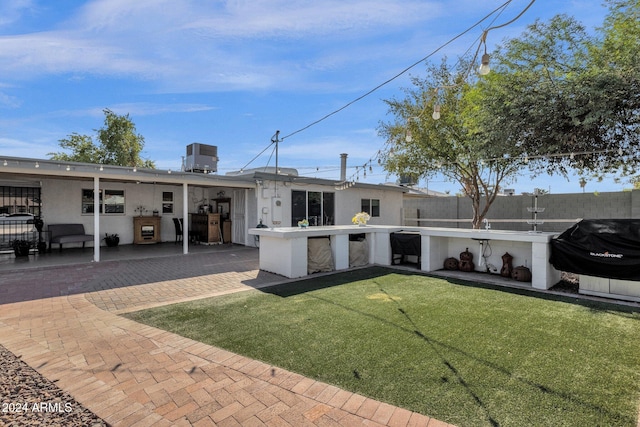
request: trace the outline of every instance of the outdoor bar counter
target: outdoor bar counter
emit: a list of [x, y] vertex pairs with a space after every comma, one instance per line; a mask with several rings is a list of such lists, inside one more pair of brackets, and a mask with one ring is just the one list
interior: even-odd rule
[[497, 230], [479, 230], [451, 228], [384, 226], [373, 225], [359, 226], [344, 225], [344, 226], [261, 228], [251, 228], [248, 233], [259, 236], [259, 257], [260, 269], [290, 278], [298, 278], [307, 276], [307, 240], [314, 237], [329, 237], [335, 270], [344, 270], [349, 268], [349, 234], [366, 234], [369, 250], [369, 263], [386, 266], [392, 265], [391, 233], [402, 232], [420, 233], [421, 243], [420, 270], [427, 272], [443, 269], [444, 260], [449, 257], [458, 258], [461, 252], [467, 250], [474, 254], [475, 271], [487, 272], [487, 266], [495, 267], [499, 273], [502, 263], [502, 255], [507, 251], [513, 258], [513, 267], [524, 266], [531, 270], [531, 284], [533, 288], [548, 289], [559, 281], [560, 273], [549, 263], [550, 249], [550, 240], [558, 233], [550, 233]]

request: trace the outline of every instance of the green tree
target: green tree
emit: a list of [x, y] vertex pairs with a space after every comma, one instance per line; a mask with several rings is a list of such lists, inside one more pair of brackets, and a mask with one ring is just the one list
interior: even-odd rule
[[81, 135], [77, 133], [73, 133], [67, 137], [69, 138], [59, 140], [60, 147], [71, 152], [73, 154], [69, 154], [65, 152], [57, 153], [49, 153], [52, 159], [57, 160], [90, 163], [102, 163], [103, 154], [101, 148], [94, 145], [92, 138], [86, 135]]
[[[405, 90], [406, 98], [386, 100], [390, 113], [395, 116], [395, 121], [379, 124], [379, 134], [386, 138], [391, 149], [383, 154], [386, 170], [401, 175], [408, 175], [417, 178], [441, 174], [447, 178], [460, 184], [464, 195], [471, 199], [473, 211], [472, 228], [480, 228], [481, 224], [498, 193], [501, 185], [514, 176], [520, 166], [511, 160], [515, 147], [505, 144], [505, 139], [488, 139], [481, 128], [473, 120], [478, 94], [473, 85], [468, 81], [470, 64], [461, 60], [455, 70], [450, 68], [444, 59], [440, 66], [430, 65], [427, 70], [427, 79], [412, 78], [413, 87]], [[432, 113], [436, 108], [441, 110], [440, 120], [433, 120]]]
[[599, 68], [613, 68], [623, 72], [637, 73], [640, 68], [640, 58], [638, 54], [640, 50], [640, 0], [608, 0], [609, 12], [600, 31], [603, 37], [603, 41], [593, 48], [593, 56], [595, 60], [595, 65]]
[[[606, 45], [612, 46], [619, 37], [605, 37], [605, 42], [587, 36], [583, 26], [571, 18], [561, 15], [545, 23], [536, 20], [521, 37], [509, 41], [492, 58], [492, 77], [479, 81], [477, 89], [484, 106], [474, 118], [489, 133], [505, 133], [512, 143], [520, 147], [531, 171], [565, 175], [571, 169], [600, 176], [608, 172], [617, 172], [626, 175], [634, 174], [640, 163], [638, 147], [639, 101], [638, 69], [628, 57], [638, 53], [616, 51], [608, 57]], [[605, 27], [605, 33], [612, 35]]]
[[128, 115], [118, 115], [108, 109], [104, 110], [105, 117], [104, 126], [96, 131], [100, 144], [96, 146], [90, 136], [73, 133], [68, 138], [60, 140], [60, 146], [64, 149], [71, 150], [70, 154], [65, 152], [57, 153], [49, 153], [52, 159], [57, 160], [69, 161], [137, 167], [155, 168], [154, 161], [143, 159], [141, 155], [144, 145], [144, 137], [137, 133], [135, 125]]

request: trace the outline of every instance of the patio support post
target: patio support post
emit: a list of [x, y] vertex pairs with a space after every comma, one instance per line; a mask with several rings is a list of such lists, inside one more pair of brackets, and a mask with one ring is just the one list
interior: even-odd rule
[[94, 180], [94, 262], [100, 262], [100, 225], [100, 200], [99, 177], [95, 175]]
[[188, 254], [189, 234], [189, 224], [188, 201], [188, 184], [183, 182], [183, 205], [182, 209], [183, 213], [183, 254]]

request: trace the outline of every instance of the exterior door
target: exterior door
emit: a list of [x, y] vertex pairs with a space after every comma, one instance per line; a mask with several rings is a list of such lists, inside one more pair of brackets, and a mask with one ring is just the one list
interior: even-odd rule
[[231, 210], [232, 228], [232, 241], [239, 244], [246, 245], [246, 236], [247, 232], [246, 221], [246, 190], [242, 189], [237, 190], [233, 190], [232, 202], [233, 206]]

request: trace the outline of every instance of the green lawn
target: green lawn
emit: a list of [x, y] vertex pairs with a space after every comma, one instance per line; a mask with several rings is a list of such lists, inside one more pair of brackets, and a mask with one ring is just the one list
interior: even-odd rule
[[640, 310], [617, 305], [597, 303], [495, 287], [457, 283], [413, 273], [374, 267], [269, 288], [158, 308], [130, 314], [130, 318], [251, 357], [383, 401], [461, 426], [636, 426], [640, 393]]

